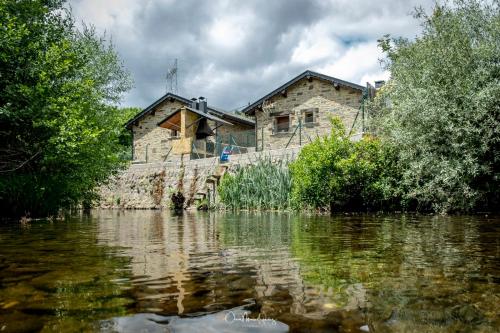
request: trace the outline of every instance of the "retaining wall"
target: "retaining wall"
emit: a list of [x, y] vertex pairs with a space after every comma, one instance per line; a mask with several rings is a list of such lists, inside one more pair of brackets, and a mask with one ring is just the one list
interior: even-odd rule
[[[127, 169], [120, 172], [115, 176], [110, 178], [109, 183], [98, 190], [101, 198], [98, 204], [101, 208], [152, 209], [169, 208], [171, 194], [180, 187], [188, 203], [193, 203], [194, 195], [205, 187], [207, 177], [213, 174], [219, 165], [219, 158], [210, 158], [191, 160], [186, 157], [175, 161], [140, 164], [131, 164]], [[230, 156], [230, 161], [223, 164], [228, 165], [228, 172], [233, 172], [237, 167], [254, 163], [262, 158], [270, 158], [274, 161], [279, 161], [285, 159], [294, 160], [302, 147], [270, 150]]]

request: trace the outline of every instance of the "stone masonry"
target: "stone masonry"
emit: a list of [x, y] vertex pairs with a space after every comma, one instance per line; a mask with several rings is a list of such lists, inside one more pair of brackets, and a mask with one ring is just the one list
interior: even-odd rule
[[[171, 130], [157, 126], [159, 122], [166, 118], [167, 115], [186, 105], [175, 99], [167, 99], [157, 106], [154, 111], [146, 115], [139, 120], [132, 126], [133, 136], [133, 154], [135, 163], [148, 163], [165, 162], [169, 160], [177, 160], [180, 156], [174, 156], [171, 151], [172, 143], [179, 138], [174, 136]], [[233, 125], [224, 124], [216, 129], [217, 134], [226, 136], [230, 133], [236, 136], [240, 134], [249, 132], [254, 133], [253, 126], [244, 125], [239, 123], [230, 121]], [[216, 124], [212, 121], [208, 121], [211, 128], [215, 128]]]
[[170, 113], [182, 107], [182, 103], [176, 100], [171, 101], [166, 101], [157, 107], [154, 112], [150, 113], [138, 122], [138, 124], [132, 127], [133, 135], [133, 143], [134, 161], [146, 163], [164, 161], [172, 145], [171, 140], [176, 140], [171, 135], [171, 131], [157, 126], [158, 123], [162, 120]]
[[[100, 199], [98, 206], [102, 208], [148, 209], [163, 209], [169, 207], [171, 194], [181, 188], [186, 200], [192, 203], [195, 194], [205, 186], [207, 177], [213, 174], [219, 166], [218, 157], [192, 160], [188, 159], [173, 161], [139, 164], [132, 164], [126, 169], [110, 179], [108, 183], [99, 189]], [[256, 152], [238, 155], [232, 155], [228, 164], [228, 172], [232, 172], [237, 167], [253, 163], [260, 158], [270, 158], [275, 161], [286, 159], [291, 160], [295, 159], [300, 151], [300, 147], [295, 148], [272, 150], [261, 152]]]
[[[293, 133], [299, 124], [299, 118], [301, 119], [302, 127], [301, 139], [303, 145], [320, 136], [329, 135], [331, 128], [330, 119], [335, 116], [340, 117], [348, 131], [351, 129], [359, 109], [362, 92], [353, 88], [342, 86], [335, 88], [333, 84], [316, 78], [309, 80], [305, 78], [286, 88], [286, 94], [277, 94], [269, 99], [267, 103], [270, 107], [263, 111], [256, 111], [257, 136], [258, 140], [257, 146], [258, 150], [263, 150], [284, 148], [292, 137], [289, 147], [295, 147], [300, 144], [299, 129], [293, 137]], [[289, 131], [285, 133], [276, 133], [274, 120], [277, 116], [289, 116]], [[314, 112], [314, 122], [306, 124], [305, 119], [306, 112]], [[356, 122], [353, 133], [360, 133], [360, 122]]]

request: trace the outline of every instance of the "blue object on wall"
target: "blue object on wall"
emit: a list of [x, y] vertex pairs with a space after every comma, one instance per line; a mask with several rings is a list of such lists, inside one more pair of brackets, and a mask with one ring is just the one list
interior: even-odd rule
[[229, 155], [231, 155], [233, 151], [233, 150], [232, 146], [225, 146], [221, 154], [220, 159], [221, 162], [225, 162], [229, 161]]

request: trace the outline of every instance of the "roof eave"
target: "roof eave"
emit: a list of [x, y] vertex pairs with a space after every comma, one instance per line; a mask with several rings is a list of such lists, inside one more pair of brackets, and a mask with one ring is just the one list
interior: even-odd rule
[[213, 111], [212, 112], [217, 114], [218, 117], [225, 118], [229, 118], [229, 119], [242, 124], [250, 126], [255, 126], [255, 122], [250, 119], [246, 119], [236, 116], [235, 116], [228, 112], [221, 112], [220, 110], [212, 109], [209, 108], [209, 111]]
[[[134, 123], [138, 121], [150, 112], [157, 106], [169, 98], [172, 98], [181, 102], [187, 105], [187, 106], [191, 105], [191, 101], [181, 96], [176, 95], [171, 93], [167, 93], [147, 107], [139, 113], [126, 123], [125, 126], [127, 129], [132, 130]], [[221, 115], [222, 118], [227, 117], [231, 119], [234, 122], [242, 123], [249, 126], [254, 126], [254, 122], [250, 120], [243, 119], [236, 117], [231, 116], [228, 112], [223, 112], [208, 106], [208, 110]]]
[[255, 108], [262, 104], [265, 100], [270, 98], [274, 96], [290, 86], [295, 83], [309, 76], [319, 79], [331, 82], [334, 82], [344, 86], [364, 92], [366, 88], [360, 85], [356, 84], [323, 74], [308, 70], [300, 74], [263, 97], [255, 102], [251, 104], [242, 110], [242, 112], [248, 115], [255, 114]]
[[186, 107], [187, 110], [191, 112], [195, 113], [210, 120], [217, 122], [222, 123], [229, 125], [233, 125], [233, 124], [209, 113], [208, 112], [206, 113], [202, 111], [188, 107]]
[[150, 112], [157, 106], [167, 99], [172, 98], [179, 101], [187, 104], [190, 103], [190, 100], [172, 93], [167, 93], [154, 102], [139, 113], [126, 123], [126, 128], [128, 129], [132, 129], [133, 124], [137, 121], [139, 120], [145, 115]]

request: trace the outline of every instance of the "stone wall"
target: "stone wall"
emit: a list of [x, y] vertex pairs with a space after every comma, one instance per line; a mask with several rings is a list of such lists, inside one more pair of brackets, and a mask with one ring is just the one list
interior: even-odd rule
[[[171, 130], [157, 126], [159, 122], [172, 112], [181, 108], [184, 104], [176, 100], [167, 100], [157, 106], [154, 112], [143, 117], [138, 123], [132, 127], [133, 137], [134, 162], [145, 163], [166, 162], [166, 161], [179, 158], [179, 156], [174, 156], [174, 150], [171, 149], [173, 145], [180, 146], [179, 138], [171, 136]], [[220, 126], [216, 129], [216, 134], [226, 136], [231, 133], [237, 137], [249, 132], [254, 133], [254, 127], [235, 122], [231, 125], [227, 124]], [[193, 113], [187, 113], [185, 117], [190, 119], [185, 119], [186, 124], [191, 124], [196, 118]], [[191, 132], [195, 132], [197, 128], [196, 124], [188, 128]], [[217, 127], [214, 121], [209, 121], [209, 125], [213, 129]], [[187, 146], [184, 150], [190, 149], [190, 141]], [[213, 142], [215, 137], [210, 137]]]
[[159, 127], [158, 123], [166, 117], [170, 113], [182, 107], [182, 103], [176, 100], [170, 101], [167, 100], [158, 106], [153, 113], [147, 115], [139, 121], [137, 125], [134, 125], [132, 129], [133, 137], [134, 161], [147, 162], [157, 162], [164, 161], [168, 152], [172, 146], [171, 130]]
[[[292, 137], [289, 147], [295, 147], [300, 145], [300, 140], [303, 144], [309, 142], [318, 136], [324, 136], [330, 134], [330, 119], [334, 116], [340, 117], [348, 131], [352, 126], [359, 109], [362, 91], [340, 85], [337, 90], [332, 83], [314, 78], [310, 83], [307, 77], [286, 88], [286, 94], [277, 94], [266, 102], [273, 106], [264, 112], [260, 111], [256, 112], [256, 120], [258, 143], [258, 150], [277, 149], [284, 148]], [[276, 133], [274, 129], [275, 125], [274, 120], [275, 116], [285, 116], [288, 115], [290, 120], [290, 127], [287, 133]], [[314, 118], [313, 123], [305, 124], [305, 112], [314, 112]], [[299, 123], [300, 117], [302, 125], [302, 134], [297, 130], [296, 135], [292, 136]], [[357, 123], [353, 133], [360, 133], [360, 122]]]
[[[171, 194], [181, 187], [186, 200], [193, 201], [195, 193], [203, 189], [206, 185], [206, 179], [216, 171], [220, 164], [217, 157], [191, 160], [186, 155], [185, 158], [172, 161], [141, 164], [132, 164], [126, 169], [110, 179], [108, 184], [98, 189], [101, 199], [98, 204], [102, 208], [149, 209], [163, 209], [169, 207]], [[285, 159], [292, 160], [297, 157], [300, 147], [265, 151], [231, 156], [228, 164], [228, 172], [232, 172], [235, 168], [253, 163], [259, 159], [267, 157], [276, 161]]]

